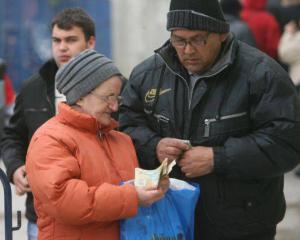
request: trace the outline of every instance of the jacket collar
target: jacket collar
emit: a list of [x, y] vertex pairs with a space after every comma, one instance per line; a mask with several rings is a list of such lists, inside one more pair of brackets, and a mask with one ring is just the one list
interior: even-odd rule
[[112, 120], [110, 125], [108, 126], [101, 126], [96, 119], [92, 116], [88, 114], [77, 111], [65, 103], [60, 103], [58, 107], [59, 109], [59, 113], [57, 116], [59, 120], [60, 121], [67, 124], [72, 126], [75, 128], [85, 131], [101, 135], [106, 133], [118, 127], [118, 123], [114, 120]]
[[50, 59], [40, 68], [39, 73], [42, 78], [43, 79], [47, 81], [52, 81], [54, 84], [55, 75], [58, 69], [57, 65], [54, 60], [55, 59]]
[[[236, 53], [238, 46], [237, 42], [232, 34], [230, 33], [227, 39], [223, 44], [218, 60], [208, 71], [198, 76], [205, 77], [210, 77], [218, 74], [219, 73], [234, 62]], [[187, 74], [187, 72], [180, 63], [175, 50], [172, 46], [169, 40], [163, 45], [163, 46], [156, 50], [155, 51], [163, 60], [166, 63], [167, 67], [171, 69], [171, 70], [184, 78], [186, 78]]]

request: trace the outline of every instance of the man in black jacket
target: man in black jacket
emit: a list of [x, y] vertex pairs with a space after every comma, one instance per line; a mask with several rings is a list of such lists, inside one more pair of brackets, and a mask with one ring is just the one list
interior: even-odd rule
[[24, 83], [16, 99], [14, 112], [9, 122], [8, 126], [4, 128], [4, 136], [1, 141], [2, 151], [2, 157], [7, 169], [7, 174], [10, 179], [15, 185], [16, 194], [21, 195], [27, 192], [26, 207], [26, 216], [28, 220], [28, 239], [37, 239], [37, 232], [36, 223], [37, 217], [34, 210], [32, 193], [27, 181], [25, 169], [25, 161], [27, 149], [31, 138], [38, 127], [55, 115], [57, 103], [63, 99], [63, 96], [59, 95], [56, 90], [54, 80], [58, 67], [66, 63], [71, 58], [87, 48], [94, 48], [95, 44], [95, 26], [93, 21], [89, 15], [83, 10], [79, 8], [68, 8], [57, 14], [54, 18], [51, 25], [52, 29], [52, 48], [53, 58], [44, 64], [38, 73], [34, 75]]
[[[286, 207], [283, 190], [283, 174], [295, 167], [300, 159], [300, 118], [296, 90], [287, 74], [277, 63], [260, 51], [236, 40], [229, 32], [229, 26], [224, 19], [218, 0], [171, 0], [167, 21], [167, 28], [171, 33], [170, 39], [149, 58], [134, 68], [123, 93], [124, 101], [120, 111], [120, 127], [132, 137], [137, 151], [141, 167], [149, 169], [155, 168], [167, 157], [170, 161], [176, 159], [177, 164], [171, 176], [188, 181], [200, 183], [201, 193], [195, 213], [195, 239], [208, 240], [273, 240], [276, 233], [276, 226], [284, 216]], [[183, 140], [190, 140], [192, 147], [188, 146]]]

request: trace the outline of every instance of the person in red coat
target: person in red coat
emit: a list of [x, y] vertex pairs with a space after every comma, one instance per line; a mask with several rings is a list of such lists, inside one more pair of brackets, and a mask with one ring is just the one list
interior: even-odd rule
[[247, 23], [253, 34], [256, 42], [257, 48], [264, 52], [273, 58], [277, 60], [277, 50], [281, 34], [279, 25], [275, 17], [270, 14], [266, 9], [267, 0], [243, 0], [242, 2], [243, 8], [241, 14], [241, 18]]
[[5, 61], [4, 60], [0, 58], [0, 137], [2, 138], [3, 131], [3, 127], [6, 126], [10, 116], [11, 116], [13, 110], [15, 97], [15, 92], [12, 83], [12, 81], [8, 74], [6, 70], [7, 65]]

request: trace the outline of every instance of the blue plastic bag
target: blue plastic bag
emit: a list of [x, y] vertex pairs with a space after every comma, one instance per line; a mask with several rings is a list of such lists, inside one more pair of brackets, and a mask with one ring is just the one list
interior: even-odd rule
[[164, 198], [147, 207], [139, 207], [138, 214], [134, 217], [125, 219], [121, 221], [121, 240], [138, 240], [142, 239], [149, 240], [163, 239], [182, 240], [180, 239], [190, 240], [194, 240], [194, 213], [200, 192], [200, 187], [196, 184], [192, 184], [179, 180], [170, 178], [170, 187]]

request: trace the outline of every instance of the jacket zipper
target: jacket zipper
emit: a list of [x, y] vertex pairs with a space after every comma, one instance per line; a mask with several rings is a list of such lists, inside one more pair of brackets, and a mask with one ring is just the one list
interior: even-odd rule
[[239, 113], [223, 116], [219, 118], [215, 118], [207, 119], [204, 120], [205, 127], [204, 132], [204, 137], [209, 137], [210, 131], [210, 124], [217, 121], [222, 120], [223, 120], [239, 117], [243, 116], [247, 114], [247, 112], [243, 112]]
[[[192, 98], [190, 90], [185, 78], [184, 78], [173, 70], [167, 63], [161, 55], [157, 53], [161, 58], [168, 68], [173, 74], [179, 76], [183, 81], [184, 79], [184, 82], [187, 88], [188, 92], [189, 105], [188, 109], [190, 110], [191, 102]], [[210, 75], [204, 76], [200, 77], [202, 78], [209, 78], [214, 76], [218, 74], [226, 68], [229, 64], [224, 65], [221, 69], [220, 69], [216, 72]], [[194, 89], [193, 87], [192, 91]]]
[[49, 105], [50, 110], [51, 108], [50, 112], [52, 109], [53, 115], [54, 115], [58, 114], [56, 113], [55, 104], [55, 99], [54, 102], [54, 109], [51, 103], [50, 99], [47, 93], [46, 94], [46, 99]]
[[[212, 77], [218, 74], [224, 70], [228, 65], [228, 64], [224, 65], [223, 67], [213, 74], [205, 76], [200, 77], [203, 78], [201, 79], [208, 78]], [[190, 111], [192, 100], [192, 98], [195, 86], [196, 86], [198, 81], [200, 78], [199, 78], [195, 84], [193, 86], [191, 90], [192, 94], [191, 92], [192, 96], [190, 96], [189, 101], [189, 108], [188, 108]]]
[[[189, 88], [188, 83], [187, 83], [185, 78], [184, 78], [179, 74], [172, 69], [167, 63], [163, 57], [158, 53], [157, 53], [161, 58], [162, 60], [170, 71], [175, 75], [182, 79], [186, 87], [188, 95], [188, 119], [188, 125], [187, 129], [189, 129], [190, 129], [190, 122], [191, 114], [190, 110], [192, 99], [192, 94]], [[210, 75], [204, 76], [201, 77], [203, 78], [207, 78], [212, 77], [218, 74], [226, 68], [229, 64], [226, 64], [225, 66], [220, 69], [216, 72]], [[189, 136], [188, 130], [186, 131], [184, 128], [183, 138], [188, 140]]]
[[219, 177], [221, 178], [217, 178], [218, 195], [218, 199], [219, 203], [220, 203], [224, 202], [225, 198], [225, 181], [224, 177]]

